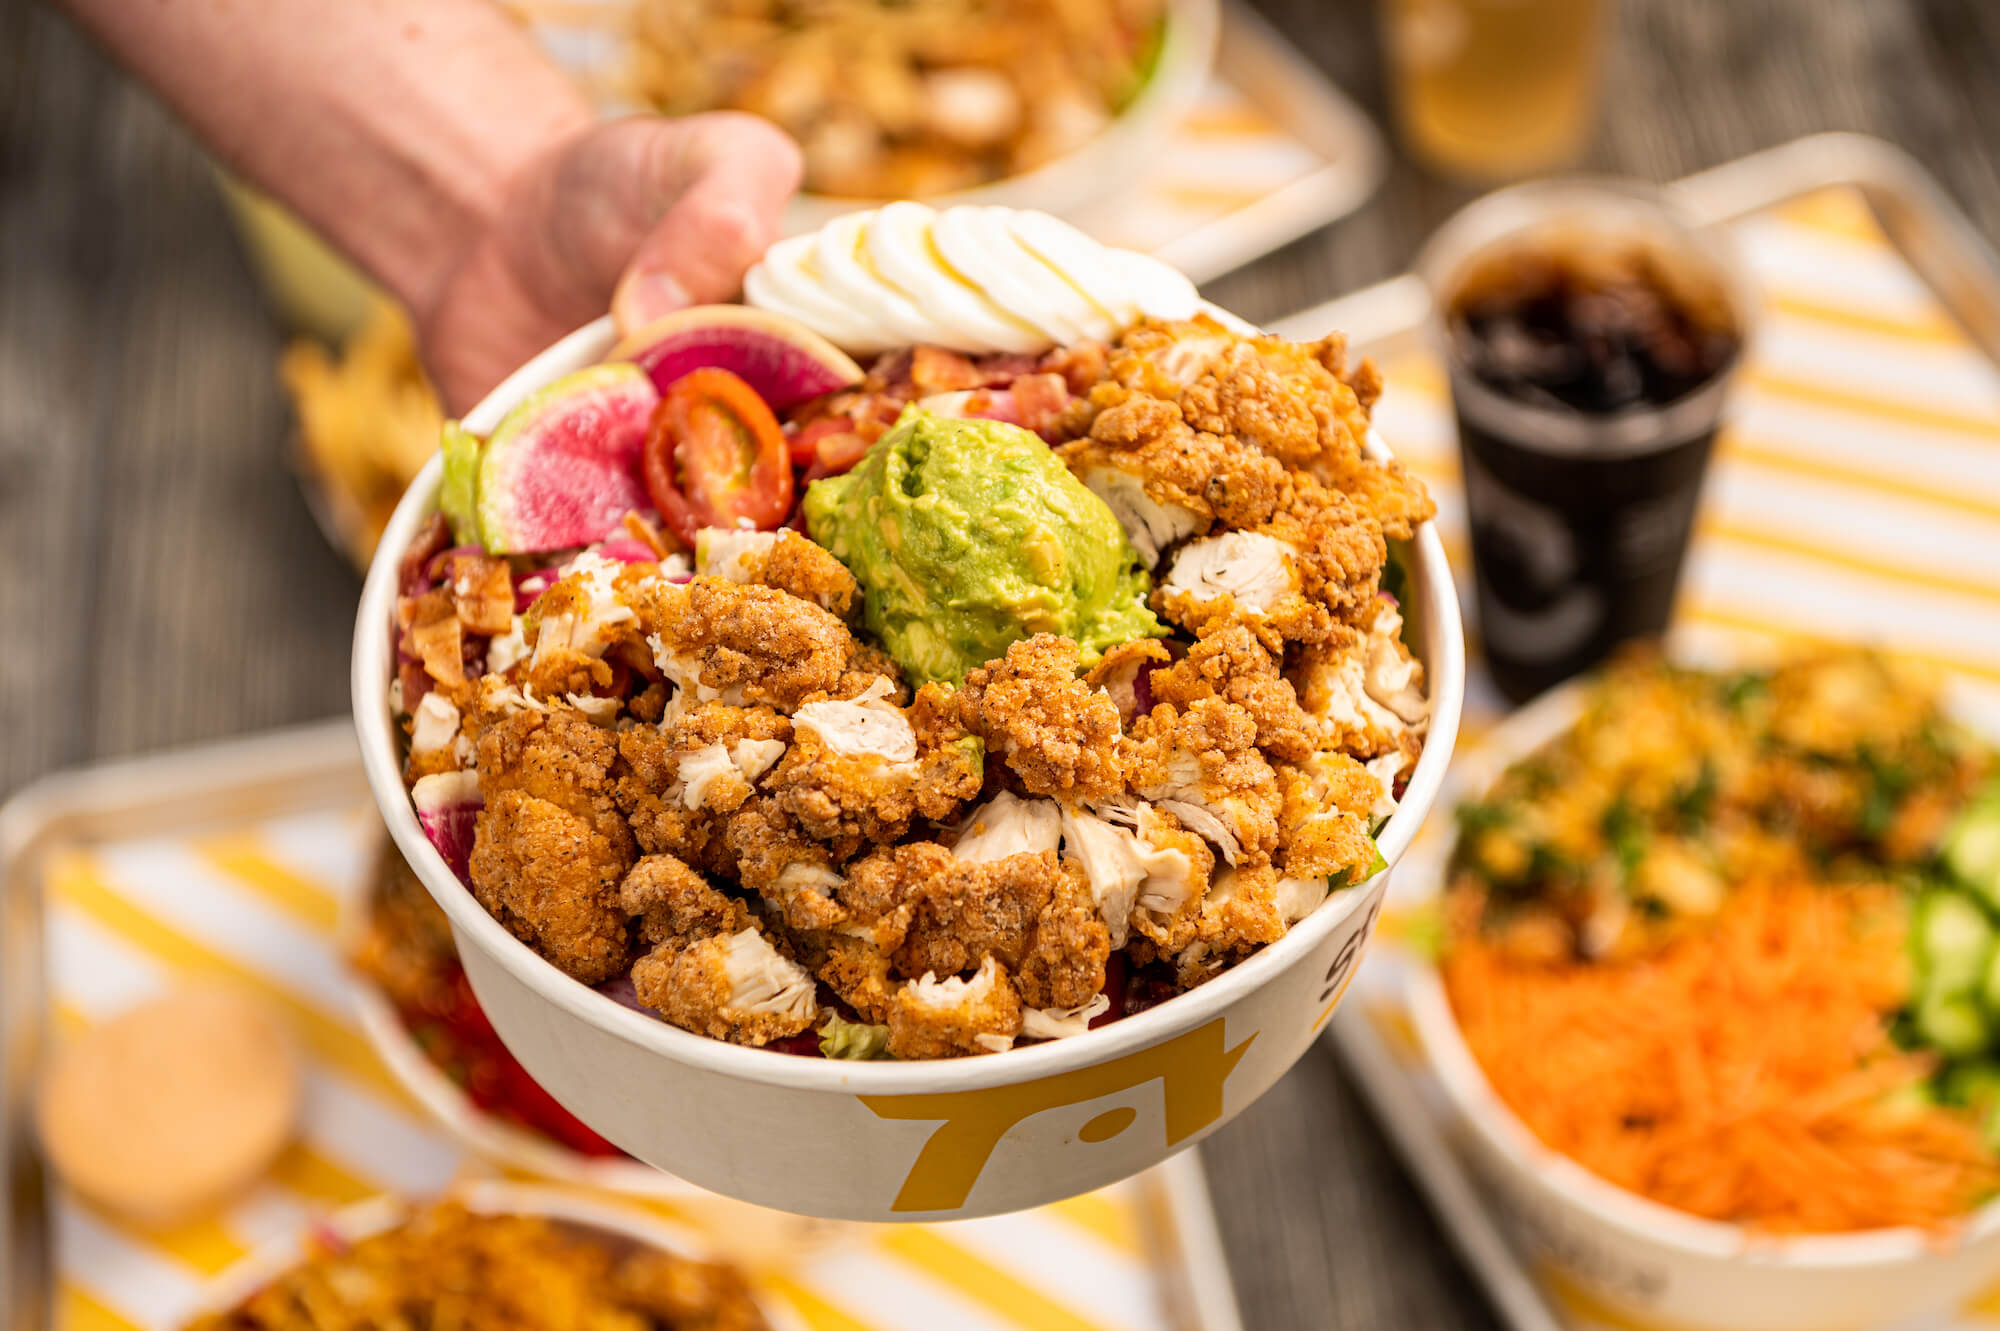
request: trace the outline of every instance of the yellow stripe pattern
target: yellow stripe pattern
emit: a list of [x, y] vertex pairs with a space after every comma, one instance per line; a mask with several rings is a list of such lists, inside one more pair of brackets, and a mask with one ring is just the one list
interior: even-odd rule
[[[169, 847], [156, 861], [136, 866], [130, 849], [70, 847], [53, 854], [45, 867], [45, 889], [52, 917], [91, 927], [154, 973], [159, 983], [221, 982], [250, 990], [288, 1021], [319, 1082], [330, 1081], [418, 1134], [427, 1126], [374, 1055], [346, 1009], [334, 1010], [289, 978], [305, 968], [281, 949], [298, 946], [299, 931], [260, 942], [268, 951], [241, 953], [176, 927], [179, 897], [165, 895], [160, 882], [138, 891], [129, 873], [176, 873], [174, 893], [243, 893], [271, 906], [303, 930], [325, 957], [332, 954], [342, 889], [275, 853], [254, 825]], [[177, 1224], [150, 1227], [123, 1221], [65, 1193], [54, 1205], [74, 1213], [70, 1230], [93, 1234], [89, 1257], [58, 1250], [57, 1331], [143, 1331], [179, 1324], [189, 1308], [160, 1306], [162, 1280], [179, 1289], [178, 1302], [190, 1306], [204, 1284], [250, 1254], [269, 1223], [254, 1217], [271, 1204], [317, 1215], [376, 1195], [374, 1180], [398, 1177], [397, 1156], [356, 1130], [342, 1133], [318, 1120], [339, 1114], [323, 1106], [308, 1113], [308, 1131], [281, 1156], [252, 1197]], [[1032, 1256], [989, 1239], [974, 1250], [965, 1243], [981, 1222], [950, 1227], [884, 1227], [804, 1259], [790, 1270], [758, 1276], [767, 1295], [811, 1331], [862, 1331], [909, 1324], [900, 1309], [918, 1288], [953, 1300], [992, 1327], [1070, 1331], [1167, 1331], [1148, 1307], [1109, 1323], [1066, 1304]], [[1140, 1218], [1144, 1197], [1128, 1185], [1076, 1198], [1034, 1214], [1049, 1243], [1098, 1254], [1093, 1260], [1143, 1275], [1148, 1259]], [[64, 966], [58, 953], [51, 978], [53, 1026], [58, 1039], [74, 1037], [130, 1000], [104, 988], [113, 972], [97, 964]], [[630, 1199], [629, 1208], [695, 1228], [700, 1208]], [[361, 842], [373, 829], [342, 809], [326, 811], [323, 831]], [[844, 1276], [857, 1251], [890, 1277], [858, 1289]], [[513, 1173], [461, 1159], [438, 1137], [442, 1173]]]

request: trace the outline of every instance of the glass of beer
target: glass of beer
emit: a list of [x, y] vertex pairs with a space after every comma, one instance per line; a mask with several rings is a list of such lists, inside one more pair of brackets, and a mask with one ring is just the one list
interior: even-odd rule
[[1575, 178], [1531, 183], [1486, 196], [1452, 218], [1425, 247], [1417, 267], [1432, 291], [1432, 335], [1446, 363], [1458, 429], [1475, 571], [1480, 631], [1492, 676], [1506, 696], [1521, 701], [1595, 663], [1624, 640], [1660, 634], [1668, 622], [1709, 456], [1731, 379], [1742, 359], [1754, 307], [1749, 289], [1723, 235], [1689, 225], [1657, 190], [1636, 183]]
[[1433, 169], [1460, 178], [1495, 181], [1545, 172], [1572, 164], [1587, 150], [1595, 124], [1602, 53], [1612, 0], [1381, 0], [1382, 33], [1391, 75], [1391, 98], [1402, 139], [1409, 150]]

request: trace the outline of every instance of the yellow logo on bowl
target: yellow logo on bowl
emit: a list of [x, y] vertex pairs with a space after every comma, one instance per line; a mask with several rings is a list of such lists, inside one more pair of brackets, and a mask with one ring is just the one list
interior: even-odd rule
[[[1166, 1145], [1171, 1148], [1221, 1117], [1225, 1081], [1255, 1039], [1256, 1032], [1232, 1048], [1224, 1048], [1224, 1020], [1219, 1018], [1166, 1042], [1106, 1063], [1013, 1085], [958, 1092], [904, 1096], [859, 1096], [860, 1102], [880, 1118], [898, 1120], [942, 1120], [917, 1157], [891, 1209], [900, 1212], [948, 1211], [962, 1207], [1003, 1135], [1026, 1118], [1049, 1109], [1080, 1104], [1157, 1079], [1162, 1084]], [[1088, 1121], [1077, 1135], [1086, 1142], [1107, 1141], [1130, 1127], [1138, 1115], [1129, 1107], [1116, 1107]]]

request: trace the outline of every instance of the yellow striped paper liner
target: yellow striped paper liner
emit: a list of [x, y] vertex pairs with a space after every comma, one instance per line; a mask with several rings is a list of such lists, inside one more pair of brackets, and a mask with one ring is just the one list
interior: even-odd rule
[[[132, 1225], [59, 1191], [53, 1203], [58, 1272], [57, 1331], [166, 1331], [179, 1326], [202, 1286], [280, 1228], [378, 1193], [420, 1161], [436, 1179], [489, 1174], [426, 1121], [376, 1061], [350, 1013], [296, 978], [331, 961], [342, 889], [333, 867], [312, 863], [313, 847], [345, 843], [350, 858], [374, 843], [368, 819], [342, 807], [279, 825], [238, 827], [224, 836], [69, 848], [54, 854], [45, 871], [53, 1032], [60, 1040], [169, 985], [195, 981], [246, 987], [284, 1017], [303, 1047], [313, 1089], [304, 1132], [252, 1194], [216, 1214], [161, 1228]], [[942, 1323], [975, 1331], [1165, 1331], [1170, 1326], [1141, 1236], [1143, 1198], [1126, 1184], [1014, 1217], [946, 1225], [870, 1228], [764, 1280], [767, 1296], [809, 1331], [900, 1331]], [[262, 909], [288, 925], [250, 943], [225, 944], [203, 921]], [[1104, 1288], [1138, 1290], [1130, 1303], [1105, 1307]], [[689, 1223], [690, 1213], [668, 1205], [631, 1202]]]
[[[1765, 653], [1801, 636], [1875, 642], [1952, 673], [1991, 734], [2000, 735], [2000, 370], [1981, 360], [1951, 317], [1890, 247], [1858, 192], [1834, 187], [1814, 193], [1740, 224], [1763, 302], [1763, 329], [1716, 449], [1677, 610], [1675, 633], [1692, 643]], [[1385, 362], [1386, 437], [1438, 495], [1447, 550], [1467, 605], [1473, 597], [1459, 468], [1444, 375], [1426, 354], [1414, 353]], [[1575, 1331], [1678, 1331], [1607, 1307], [1553, 1271], [1533, 1271], [1551, 1305]], [[1356, 1002], [1397, 1062], [1420, 1078], [1422, 1058], [1385, 967], [1364, 980]], [[1504, 712], [1475, 662], [1460, 750], [1463, 755]], [[1851, 374], [1854, 363], [1922, 368], [1926, 357], [1944, 365], [1928, 399], [1926, 385]], [[1939, 1331], [1993, 1331], [2000, 1326], [1999, 1285]], [[1757, 264], [1756, 255], [1789, 248], [1843, 261], [1820, 266]], [[1892, 509], [1908, 534], [1951, 532], [1925, 549], [1880, 535]], [[1433, 848], [1451, 824], [1441, 809], [1420, 834]], [[1839, 353], [1822, 366], [1797, 353], [1803, 346]], [[1397, 883], [1405, 911], [1418, 884]], [[1870, 298], [1870, 291], [1901, 291], [1891, 304]], [[1873, 444], [1833, 448], [1836, 434]], [[1779, 370], [1768, 362], [1773, 352], [1789, 357]]]

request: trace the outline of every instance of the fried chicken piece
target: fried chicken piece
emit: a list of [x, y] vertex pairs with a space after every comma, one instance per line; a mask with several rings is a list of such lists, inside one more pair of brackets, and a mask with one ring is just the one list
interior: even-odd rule
[[1424, 482], [1408, 472], [1402, 461], [1392, 458], [1385, 460], [1364, 456], [1345, 469], [1319, 468], [1314, 473], [1322, 483], [1349, 496], [1380, 524], [1387, 538], [1402, 540], [1412, 539], [1416, 525], [1436, 517], [1436, 504]]
[[827, 550], [795, 530], [783, 529], [773, 532], [706, 528], [697, 535], [696, 568], [699, 573], [737, 583], [756, 584], [787, 592], [846, 619], [857, 604], [860, 587], [850, 572]]
[[781, 805], [811, 834], [834, 845], [836, 858], [850, 857], [863, 843], [893, 841], [904, 834], [917, 814], [936, 820], [948, 819], [980, 786], [984, 759], [977, 743], [955, 719], [949, 693], [928, 685], [908, 711], [889, 701], [889, 683], [879, 678], [853, 700], [816, 696], [803, 703], [793, 715], [794, 742], [770, 783]]
[[756, 893], [794, 930], [832, 929], [846, 922], [847, 913], [834, 897], [844, 881], [826, 844], [807, 835], [777, 796], [760, 795], [728, 820], [724, 846], [745, 889]]
[[1318, 746], [1319, 726], [1299, 704], [1293, 685], [1282, 676], [1279, 660], [1266, 650], [1247, 627], [1229, 622], [1197, 640], [1180, 661], [1152, 673], [1149, 683], [1154, 702], [1166, 702], [1182, 708], [1200, 698], [1218, 697], [1242, 707], [1256, 721], [1258, 746], [1274, 762], [1303, 762]]
[[911, 694], [894, 659], [876, 645], [858, 641], [844, 671], [831, 691], [834, 697], [844, 699], [858, 698], [880, 679], [887, 682], [891, 691], [881, 695], [899, 706], [907, 706], [911, 700]]
[[1063, 857], [1087, 883], [1113, 948], [1123, 947], [1135, 926], [1149, 936], [1170, 937], [1176, 933], [1175, 917], [1195, 914], [1190, 908], [1201, 899], [1213, 866], [1213, 855], [1199, 837], [1182, 830], [1176, 820], [1144, 803], [1128, 799], [1088, 808], [1066, 806], [1060, 811]]
[[757, 784], [781, 758], [792, 735], [791, 721], [767, 707], [737, 707], [722, 703], [700, 703], [679, 711], [663, 728], [636, 727], [621, 734], [617, 744], [625, 765], [615, 788], [616, 801], [627, 816], [640, 847], [649, 853], [674, 854], [707, 873], [731, 873], [735, 864], [723, 841], [728, 817], [755, 795]]
[[1282, 500], [1286, 472], [1281, 462], [1234, 438], [1190, 429], [1172, 401], [1134, 394], [1100, 412], [1087, 439], [1066, 444], [1057, 451], [1073, 472], [1114, 511], [1148, 568], [1156, 565], [1161, 551], [1179, 539], [1203, 533], [1214, 523], [1247, 528], [1266, 520]]
[[954, 975], [941, 980], [931, 973], [909, 981], [898, 989], [887, 1017], [890, 1054], [899, 1059], [941, 1058], [1009, 1050], [1021, 1029], [1022, 1002], [1004, 967], [989, 955], [970, 980]]
[[729, 1263], [696, 1261], [655, 1248], [641, 1248], [624, 1255], [613, 1272], [612, 1285], [619, 1303], [649, 1315], [659, 1326], [675, 1331], [770, 1331], [741, 1270]]
[[1108, 693], [1079, 679], [1080, 653], [1074, 641], [1047, 633], [1012, 644], [1003, 658], [968, 672], [958, 699], [960, 717], [967, 728], [985, 741], [988, 752], [1000, 758], [1029, 792], [1074, 800], [1109, 797], [1124, 788], [1117, 747], [1121, 729], [1119, 710]]
[[1217, 846], [1230, 865], [1267, 858], [1277, 845], [1280, 798], [1275, 773], [1256, 746], [1257, 720], [1244, 706], [1211, 696], [1194, 700], [1182, 708], [1162, 703], [1135, 722], [1120, 751], [1134, 790], [1176, 816], [1183, 826]]
[[[876, 871], [891, 881], [891, 890], [912, 906], [904, 941], [892, 958], [899, 973], [910, 977], [929, 972], [950, 975], [973, 969], [986, 957], [998, 958], [1015, 975], [1022, 1000], [1035, 1007], [1076, 1007], [1101, 990], [1111, 942], [1083, 876], [1065, 868], [1052, 850], [1010, 855], [984, 862], [966, 862], [936, 843], [918, 842], [876, 852]], [[861, 877], [859, 865], [849, 877]]]
[[627, 566], [586, 551], [563, 567], [560, 578], [537, 598], [523, 618], [523, 641], [529, 650], [522, 679], [537, 694], [548, 699], [569, 694], [588, 695], [611, 684], [614, 672], [604, 659], [611, 647], [621, 644], [641, 645], [637, 616], [629, 601], [644, 575], [637, 566]]
[[1280, 817], [1280, 848], [1274, 860], [1285, 876], [1322, 879], [1338, 875], [1359, 882], [1372, 864], [1376, 851], [1369, 832], [1374, 810], [1382, 797], [1382, 783], [1365, 767], [1348, 755], [1320, 750], [1302, 765], [1277, 768], [1283, 802]]
[[616, 903], [617, 886], [634, 860], [633, 839], [612, 795], [611, 768], [618, 752], [612, 737], [566, 705], [543, 711], [525, 710], [497, 721], [482, 734], [478, 746], [478, 780], [485, 802], [477, 820], [470, 870], [475, 894], [486, 909], [551, 963], [585, 983], [598, 983], [622, 971], [630, 951], [626, 916]]
[[1282, 651], [1285, 641], [1315, 644], [1352, 638], [1353, 623], [1367, 612], [1376, 593], [1387, 549], [1379, 524], [1346, 496], [1302, 474], [1287, 477], [1281, 505], [1266, 523], [1250, 531], [1225, 531], [1182, 545], [1153, 597], [1156, 608], [1199, 635], [1234, 621], [1249, 628], [1274, 652]]
[[1100, 660], [1085, 673], [1084, 682], [1092, 690], [1102, 689], [1112, 698], [1123, 723], [1128, 725], [1142, 709], [1138, 681], [1142, 673], [1171, 662], [1172, 655], [1164, 644], [1157, 639], [1141, 638], [1109, 648]]
[[635, 864], [620, 889], [620, 905], [641, 918], [641, 935], [653, 950], [631, 968], [638, 1000], [681, 1028], [734, 1043], [761, 1045], [802, 1032], [811, 1024], [818, 1011], [812, 975], [776, 950], [741, 902], [723, 895], [682, 862], [668, 855], [651, 855]]
[[659, 669], [679, 690], [669, 710], [697, 702], [719, 701], [738, 706], [766, 703], [790, 713], [808, 696], [834, 688], [858, 647], [842, 620], [820, 606], [773, 588], [735, 583], [713, 577], [697, 577], [682, 586], [655, 577], [638, 584], [635, 594], [640, 624]]
[[1287, 671], [1304, 709], [1320, 726], [1323, 745], [1366, 760], [1397, 752], [1414, 762], [1429, 722], [1429, 700], [1425, 697], [1423, 668], [1401, 641], [1402, 616], [1390, 598], [1378, 597], [1365, 637], [1349, 645], [1328, 644], [1303, 648]]
[[1287, 878], [1268, 863], [1225, 868], [1217, 872], [1201, 905], [1196, 941], [1184, 948], [1176, 959], [1183, 983], [1194, 984], [1212, 976], [1226, 962], [1236, 960], [1284, 936], [1292, 924], [1305, 917], [1324, 900], [1328, 889], [1324, 878]]
[[1186, 387], [1178, 401], [1185, 419], [1194, 429], [1237, 437], [1293, 467], [1341, 475], [1359, 459], [1369, 426], [1368, 414], [1351, 386], [1322, 364], [1317, 345], [1294, 343], [1271, 337], [1238, 339], [1208, 362], [1201, 377]]
[[1023, 798], [1003, 789], [972, 811], [960, 825], [950, 850], [954, 858], [965, 863], [988, 863], [1014, 855], [1056, 851], [1062, 836], [1062, 809], [1052, 800]]

